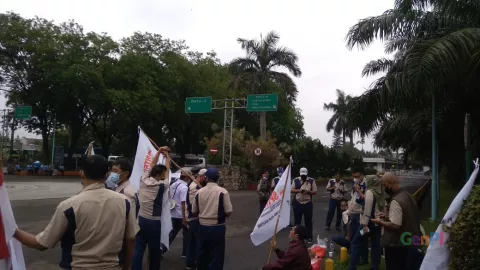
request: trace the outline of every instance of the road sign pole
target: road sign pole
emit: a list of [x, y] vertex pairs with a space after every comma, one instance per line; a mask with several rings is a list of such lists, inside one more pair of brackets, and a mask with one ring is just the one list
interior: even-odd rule
[[231, 165], [232, 156], [233, 142], [233, 133], [234, 119], [234, 115], [235, 99], [232, 99], [231, 113], [230, 126], [231, 127], [230, 132], [230, 139], [229, 156], [229, 165]]
[[227, 118], [227, 102], [228, 101], [224, 100], [224, 121], [223, 136], [222, 153], [222, 165], [225, 165], [225, 157], [226, 139], [226, 134]]

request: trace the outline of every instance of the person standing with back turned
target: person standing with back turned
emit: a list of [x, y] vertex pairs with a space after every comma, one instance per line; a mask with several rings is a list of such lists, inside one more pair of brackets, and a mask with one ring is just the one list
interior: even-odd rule
[[[164, 146], [159, 148], [151, 163], [149, 168], [145, 171], [140, 180], [139, 199], [140, 208], [138, 218], [138, 222], [140, 229], [136, 237], [134, 256], [132, 266], [132, 270], [142, 270], [142, 266], [143, 258], [147, 245], [149, 250], [149, 270], [156, 270], [160, 269], [162, 251], [161, 246], [161, 217], [163, 205], [163, 197], [165, 190], [169, 188], [169, 184], [168, 177], [170, 169], [170, 159], [167, 153], [171, 150], [168, 147]], [[164, 154], [166, 158], [165, 165], [158, 164], [160, 154]]]
[[53, 249], [57, 243], [61, 242], [62, 255], [60, 265], [61, 269], [89, 269], [116, 270], [120, 269], [119, 260], [119, 254], [124, 243], [127, 252], [122, 269], [126, 270], [130, 268], [137, 226], [135, 216], [135, 210], [131, 207], [128, 197], [107, 189], [104, 184], [108, 169], [108, 162], [103, 156], [93, 155], [85, 158], [83, 169], [80, 173], [83, 187], [82, 191], [78, 194], [61, 202], [58, 206], [50, 222], [44, 231], [35, 236], [19, 229], [15, 232], [14, 237], [24, 245], [40, 250]]
[[206, 173], [207, 185], [199, 190], [196, 195], [193, 204], [192, 214], [198, 213], [200, 226], [199, 225], [197, 240], [197, 270], [222, 270], [224, 265], [225, 249], [225, 241], [226, 231], [225, 222], [228, 217], [230, 217], [233, 210], [228, 191], [218, 185], [219, 173], [216, 168], [208, 168]]

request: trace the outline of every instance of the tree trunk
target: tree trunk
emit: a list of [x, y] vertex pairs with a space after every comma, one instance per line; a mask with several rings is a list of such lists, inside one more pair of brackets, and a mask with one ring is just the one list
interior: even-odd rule
[[345, 146], [346, 142], [346, 133], [345, 129], [343, 129], [342, 134], [343, 138], [342, 136], [342, 141], [343, 145], [341, 146]]
[[353, 133], [350, 133], [349, 135], [350, 143], [353, 147], [354, 144], [353, 143]]
[[50, 157], [49, 146], [49, 134], [46, 130], [42, 128], [42, 149], [44, 157], [43, 156], [43, 161], [47, 164], [48, 161]]
[[266, 112], [260, 112], [260, 134], [261, 140], [266, 141]]

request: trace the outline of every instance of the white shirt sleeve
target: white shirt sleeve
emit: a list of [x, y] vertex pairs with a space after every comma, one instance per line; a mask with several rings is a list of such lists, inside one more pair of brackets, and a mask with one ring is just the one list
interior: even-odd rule
[[389, 215], [389, 219], [392, 223], [397, 225], [400, 226], [402, 225], [403, 213], [401, 206], [394, 200], [392, 200], [390, 204]]

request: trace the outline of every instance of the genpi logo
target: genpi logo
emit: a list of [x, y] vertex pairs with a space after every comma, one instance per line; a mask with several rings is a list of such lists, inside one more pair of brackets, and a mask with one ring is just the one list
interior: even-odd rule
[[437, 233], [435, 232], [430, 233], [430, 235], [416, 236], [412, 236], [412, 233], [408, 232], [405, 232], [401, 235], [400, 240], [403, 246], [426, 246], [437, 243], [436, 244], [441, 246], [445, 244], [444, 239], [445, 239], [444, 232]]

